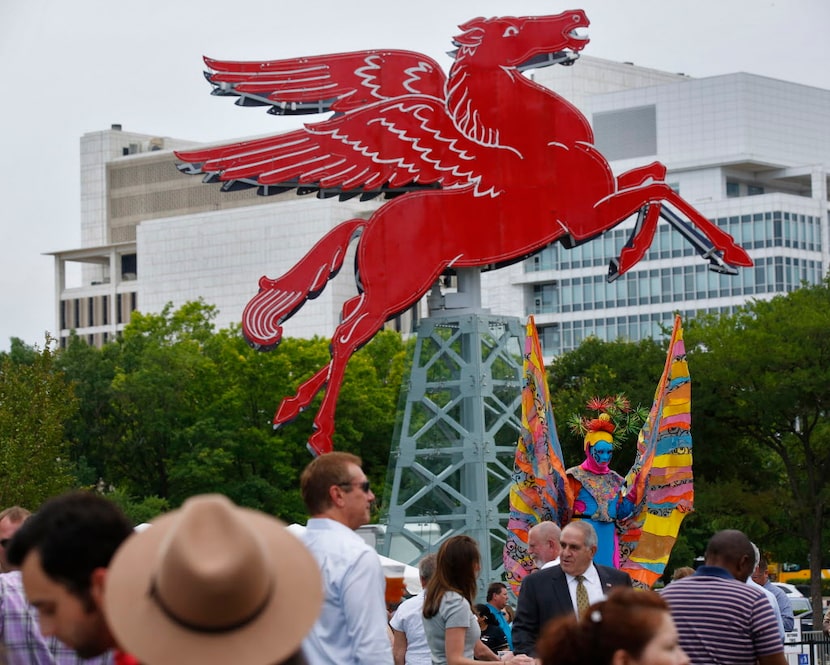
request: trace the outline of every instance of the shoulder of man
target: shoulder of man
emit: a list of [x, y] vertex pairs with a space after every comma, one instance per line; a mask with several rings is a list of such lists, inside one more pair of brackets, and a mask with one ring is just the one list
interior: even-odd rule
[[598, 572], [600, 578], [615, 585], [631, 585], [631, 578], [627, 572], [611, 567], [598, 564], [594, 564]]
[[405, 615], [410, 612], [417, 611], [418, 601], [420, 600], [421, 607], [422, 605], [423, 596], [416, 595], [402, 601], [397, 608], [395, 614]]
[[564, 573], [560, 566], [553, 566], [551, 567], [545, 568], [533, 571], [523, 579], [521, 588], [525, 588], [525, 585], [532, 587], [546, 584], [553, 580], [564, 578]]

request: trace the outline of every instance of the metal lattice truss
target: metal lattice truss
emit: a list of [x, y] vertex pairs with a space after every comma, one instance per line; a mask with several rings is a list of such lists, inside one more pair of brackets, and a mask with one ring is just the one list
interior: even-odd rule
[[402, 389], [402, 405], [390, 462], [390, 488], [384, 502], [388, 508], [386, 537], [382, 548], [387, 555], [413, 563], [425, 552], [434, 551], [445, 538], [465, 533], [478, 541], [482, 556], [482, 584], [501, 579], [503, 547], [507, 536], [508, 498], [521, 414], [522, 326], [518, 319], [473, 313], [425, 319], [419, 329], [409, 381]]

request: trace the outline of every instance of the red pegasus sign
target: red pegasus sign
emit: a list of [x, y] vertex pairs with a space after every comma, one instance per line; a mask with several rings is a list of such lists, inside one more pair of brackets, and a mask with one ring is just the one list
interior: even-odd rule
[[743, 249], [665, 184], [665, 167], [657, 161], [614, 177], [605, 158], [594, 148], [592, 131], [585, 117], [565, 99], [520, 74], [527, 66], [572, 62], [589, 41], [583, 34], [589, 22], [582, 10], [570, 10], [554, 16], [474, 19], [460, 26], [455, 61], [447, 78], [435, 60], [421, 54], [401, 51], [369, 51], [264, 62], [227, 62], [205, 59], [215, 94], [237, 96], [241, 105], [269, 105], [273, 114], [334, 112], [330, 118], [295, 131], [216, 148], [177, 152], [183, 171], [224, 183], [223, 188], [257, 187], [266, 195], [291, 189], [320, 196], [394, 196], [368, 219], [346, 220], [323, 237], [296, 266], [278, 279], [261, 278], [258, 292], [243, 313], [243, 331], [251, 345], [270, 350], [281, 340], [281, 324], [323, 289], [340, 268], [348, 245], [357, 238], [356, 277], [360, 294], [344, 304], [341, 323], [333, 334], [330, 363], [301, 385], [296, 396], [284, 400], [275, 417], [275, 426], [293, 419], [325, 387], [309, 446], [316, 453], [331, 451], [336, 400], [348, 359], [390, 319], [416, 303], [448, 268], [493, 267], [521, 260], [557, 240], [569, 247], [589, 241], [639, 211], [639, 224], [610, 272], [620, 275], [644, 257], [661, 215], [676, 224], [685, 224], [670, 210], [671, 206], [694, 225], [684, 235], [705, 244], [722, 269], [753, 264]]

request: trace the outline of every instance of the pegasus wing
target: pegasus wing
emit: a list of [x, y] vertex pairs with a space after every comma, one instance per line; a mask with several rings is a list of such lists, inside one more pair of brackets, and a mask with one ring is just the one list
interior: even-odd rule
[[205, 174], [207, 180], [223, 182], [225, 190], [254, 186], [260, 188], [260, 193], [272, 194], [296, 187], [301, 194], [316, 190], [322, 196], [348, 193], [395, 194], [411, 188], [432, 187], [451, 188], [480, 187], [483, 179], [477, 159], [481, 152], [490, 149], [465, 138], [455, 127], [442, 101], [427, 96], [409, 96], [377, 103], [289, 133], [222, 146], [191, 151], [179, 151], [175, 153], [184, 163], [178, 167], [189, 174]]
[[504, 547], [503, 558], [506, 579], [516, 594], [524, 577], [533, 570], [534, 565], [527, 551], [528, 529], [542, 521], [553, 521], [562, 526], [567, 521], [573, 501], [571, 486], [567, 481], [560, 443], [558, 439], [546, 377], [541, 347], [533, 316], [527, 322], [523, 371], [521, 435], [518, 442], [509, 499], [508, 537]]
[[214, 87], [213, 94], [223, 96], [238, 96], [237, 104], [244, 106], [271, 106], [270, 113], [281, 115], [320, 113], [328, 111], [345, 112], [370, 104], [407, 95], [425, 95], [443, 99], [446, 80], [444, 72], [432, 58], [416, 52], [394, 50], [390, 51], [363, 51], [271, 61], [234, 62], [203, 58], [209, 70], [204, 75]]
[[691, 385], [680, 317], [676, 317], [665, 366], [647, 422], [640, 433], [637, 456], [633, 467], [626, 477], [623, 491], [635, 506], [634, 513], [624, 522], [621, 538], [621, 569], [627, 571], [637, 586], [651, 588], [663, 572], [683, 519], [693, 508], [692, 440], [690, 431], [691, 411]]

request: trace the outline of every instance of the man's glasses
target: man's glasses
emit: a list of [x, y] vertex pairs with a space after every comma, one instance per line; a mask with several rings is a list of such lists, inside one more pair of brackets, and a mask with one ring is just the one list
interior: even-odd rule
[[364, 481], [356, 483], [355, 482], [343, 483], [339, 483], [338, 486], [343, 487], [356, 487], [360, 488], [363, 492], [368, 494], [370, 490], [370, 481]]

